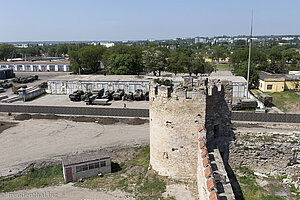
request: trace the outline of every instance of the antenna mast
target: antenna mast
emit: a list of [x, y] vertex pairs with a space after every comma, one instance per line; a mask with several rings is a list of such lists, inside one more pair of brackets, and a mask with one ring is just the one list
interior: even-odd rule
[[252, 11], [251, 26], [250, 34], [249, 43], [249, 50], [248, 65], [247, 80], [247, 88], [246, 93], [247, 91], [247, 100], [249, 97], [249, 83], [250, 73], [251, 57], [252, 41], [253, 24], [253, 9]]

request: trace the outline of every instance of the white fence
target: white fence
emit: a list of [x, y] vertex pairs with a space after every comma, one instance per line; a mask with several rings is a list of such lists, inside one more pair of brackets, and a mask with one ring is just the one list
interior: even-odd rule
[[118, 89], [124, 89], [125, 92], [134, 92], [138, 89], [140, 89], [145, 92], [149, 91], [149, 82], [147, 81], [55, 81], [49, 80], [48, 83], [48, 93], [55, 94], [70, 94], [77, 90], [90, 91], [96, 90], [100, 90], [104, 87], [104, 90], [116, 91]]

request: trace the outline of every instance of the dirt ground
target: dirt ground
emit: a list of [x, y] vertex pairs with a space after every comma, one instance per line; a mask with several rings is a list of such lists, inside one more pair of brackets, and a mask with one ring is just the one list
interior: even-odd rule
[[[24, 199], [31, 199], [27, 197], [30, 195], [43, 195], [47, 198], [31, 198], [34, 199], [45, 199], [52, 200], [50, 199], [63, 200], [130, 200], [134, 199], [131, 194], [125, 192], [120, 190], [110, 191], [105, 191], [93, 190], [85, 188], [78, 187], [74, 187], [72, 183], [51, 187], [41, 188], [37, 189], [25, 190], [7, 193], [0, 193], [0, 200], [8, 200], [13, 198]], [[164, 198], [168, 198], [170, 196], [175, 197], [176, 200], [195, 200], [191, 193], [185, 185], [181, 184], [173, 184], [171, 185], [167, 185], [166, 191], [163, 195]]]
[[[129, 146], [135, 146], [149, 144], [149, 124], [145, 121], [130, 119], [126, 121], [125, 119], [100, 119], [79, 117], [71, 120], [63, 117], [59, 117], [55, 120], [51, 119], [42, 119], [38, 116], [33, 117], [29, 115], [21, 115], [20, 120], [15, 120], [13, 116], [9, 117], [1, 114], [0, 119], [3, 123], [17, 123], [11, 127], [4, 130], [0, 133], [0, 139], [1, 143], [0, 148], [0, 176], [5, 176], [17, 173], [25, 168], [31, 163], [52, 162], [56, 162], [60, 161], [63, 155], [78, 153], [97, 150], [105, 148], [119, 148]], [[133, 124], [140, 124], [138, 125], [131, 125]]]
[[[102, 191], [92, 190], [84, 188], [73, 187], [71, 182], [68, 184], [52, 187], [48, 187], [44, 188], [27, 190], [23, 190], [15, 192], [7, 193], [0, 193], [0, 200], [7, 200], [15, 198], [20, 200], [31, 199], [62, 200], [115, 200], [132, 199], [134, 198], [126, 197], [127, 193], [124, 192], [119, 190], [113, 191]], [[39, 195], [44, 195], [46, 198], [30, 198], [30, 194], [32, 197]]]

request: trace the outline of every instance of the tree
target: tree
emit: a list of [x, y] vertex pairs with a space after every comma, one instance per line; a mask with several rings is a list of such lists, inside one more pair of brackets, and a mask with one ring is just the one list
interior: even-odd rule
[[[247, 79], [248, 65], [247, 61], [242, 63], [234, 66], [234, 70], [233, 71], [234, 75], [238, 76], [242, 76], [246, 79]], [[258, 86], [258, 82], [259, 76], [256, 70], [255, 69], [255, 64], [253, 63], [251, 63], [250, 70], [250, 78], [249, 82], [254, 86]]]
[[65, 55], [66, 54], [67, 54], [69, 49], [69, 45], [67, 44], [60, 44], [62, 45], [57, 46], [56, 50], [58, 55], [64, 57]]
[[5, 44], [0, 44], [0, 60], [7, 60], [8, 58], [12, 58], [14, 53], [15, 53], [16, 48], [12, 45], [4, 43]]
[[280, 50], [275, 46], [276, 47], [271, 48], [271, 50], [269, 52], [268, 56], [271, 61], [272, 62], [276, 62], [281, 60], [282, 59], [282, 55]]
[[206, 74], [210, 74], [214, 69], [211, 63], [206, 63], [204, 59], [199, 55], [193, 55], [191, 63], [192, 67], [191, 71], [193, 72], [197, 77], [198, 73], [203, 74], [208, 73]]
[[104, 55], [104, 57], [103, 61], [107, 71], [111, 74], [123, 74], [121, 75], [130, 74], [138, 74], [143, 70], [142, 61], [141, 63], [142, 57], [142, 53], [141, 48], [137, 46], [117, 45], [108, 50]]
[[55, 47], [50, 47], [48, 50], [47, 54], [49, 55], [47, 56], [53, 57], [57, 56], [57, 52]]
[[294, 60], [295, 60], [295, 61], [299, 59], [299, 53], [294, 49], [287, 49], [282, 51], [282, 56], [284, 60], [290, 62]]
[[105, 47], [99, 46], [86, 46], [77, 51], [70, 51], [70, 56], [69, 54], [70, 60], [70, 67], [73, 72], [77, 73], [81, 72], [88, 73], [94, 73], [100, 70], [100, 63], [102, 59], [102, 57], [106, 49]]
[[167, 48], [160, 47], [154, 46], [150, 46], [142, 52], [142, 62], [145, 68], [148, 72], [153, 72], [155, 76], [158, 72], [159, 77], [161, 74], [161, 72], [166, 70], [166, 67], [168, 63], [168, 56], [169, 52]]
[[185, 57], [184, 54], [177, 51], [173, 51], [170, 56], [169, 61], [168, 59], [169, 63], [166, 69], [166, 70], [175, 74], [176, 76], [179, 73], [183, 73], [185, 69], [184, 70], [183, 61], [186, 58], [182, 58]]
[[[239, 64], [243, 62], [248, 61], [249, 53], [249, 49], [242, 49], [244, 50], [239, 50], [234, 52], [230, 57], [232, 65], [233, 64]], [[267, 62], [267, 57], [265, 53], [256, 49], [257, 48], [253, 48], [251, 52], [251, 62], [252, 62], [256, 64], [263, 64]]]
[[225, 60], [228, 54], [227, 48], [226, 50], [223, 46], [217, 46], [214, 50], [212, 56], [212, 58], [218, 60], [218, 63], [220, 59], [221, 59]]

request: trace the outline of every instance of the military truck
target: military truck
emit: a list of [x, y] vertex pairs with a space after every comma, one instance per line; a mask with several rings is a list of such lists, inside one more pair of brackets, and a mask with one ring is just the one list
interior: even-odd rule
[[127, 92], [129, 93], [125, 93], [125, 99], [128, 100], [134, 100], [133, 95], [133, 93], [131, 92]]
[[4, 88], [5, 89], [9, 88], [13, 86], [14, 85], [6, 80], [2, 80], [1, 82], [0, 80], [0, 87]]
[[133, 95], [133, 99], [137, 101], [139, 101], [144, 99], [144, 95], [142, 90], [141, 89], [137, 89]]
[[113, 98], [114, 91], [105, 91], [105, 92], [101, 98], [101, 99], [105, 99], [112, 100]]
[[27, 85], [22, 84], [20, 85], [13, 85], [12, 90], [13, 93], [16, 94], [18, 93], [18, 89], [23, 88], [27, 88]]
[[94, 90], [90, 93], [92, 93], [92, 95], [96, 95], [98, 99], [102, 98], [102, 97], [104, 94], [104, 89], [103, 88], [100, 90]]
[[262, 93], [259, 95], [259, 100], [266, 106], [272, 106], [272, 96]]
[[94, 94], [91, 92], [86, 92], [82, 95], [81, 95], [80, 99], [81, 97], [81, 101], [85, 101], [87, 99]]
[[239, 102], [235, 103], [232, 104], [232, 110], [255, 110], [258, 105], [256, 101], [257, 100], [251, 99], [241, 99]]
[[34, 80], [38, 80], [38, 75], [30, 75], [30, 78], [31, 76]]
[[86, 101], [86, 105], [111, 105], [111, 104], [108, 99], [96, 99], [90, 98], [88, 99], [90, 100]]
[[43, 88], [43, 89], [48, 87], [48, 86], [47, 82], [43, 82], [39, 84], [38, 87]]
[[125, 94], [124, 90], [122, 89], [118, 89], [113, 95], [113, 99], [116, 100], [121, 100], [122, 98]]
[[81, 90], [76, 90], [76, 91], [69, 95], [70, 100], [73, 101], [81, 101], [81, 96], [85, 93]]

